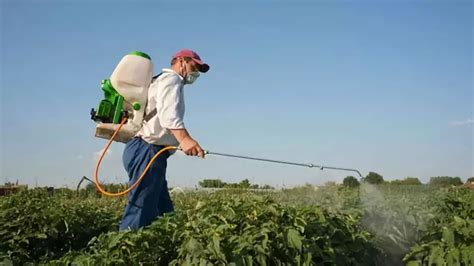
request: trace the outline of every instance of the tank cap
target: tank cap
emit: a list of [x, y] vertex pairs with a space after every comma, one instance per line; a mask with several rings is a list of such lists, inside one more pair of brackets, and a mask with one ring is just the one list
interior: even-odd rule
[[145, 53], [138, 51], [133, 51], [128, 54], [130, 55], [134, 55], [143, 57], [147, 59], [151, 60], [151, 57]]
[[140, 110], [141, 106], [140, 103], [136, 102], [132, 104], [132, 106], [135, 111], [136, 111]]

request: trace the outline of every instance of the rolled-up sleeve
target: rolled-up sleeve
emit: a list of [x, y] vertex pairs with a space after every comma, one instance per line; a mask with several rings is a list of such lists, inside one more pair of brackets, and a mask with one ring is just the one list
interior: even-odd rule
[[159, 87], [158, 92], [156, 95], [156, 102], [161, 104], [157, 104], [157, 113], [160, 124], [163, 128], [170, 129], [184, 129], [184, 99], [182, 90], [183, 88], [182, 81], [177, 77], [173, 75], [169, 75], [163, 78], [159, 83]]

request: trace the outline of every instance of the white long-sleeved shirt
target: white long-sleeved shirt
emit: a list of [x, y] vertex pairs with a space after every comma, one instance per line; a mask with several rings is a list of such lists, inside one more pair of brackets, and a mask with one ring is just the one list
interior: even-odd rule
[[136, 135], [151, 144], [168, 146], [169, 145], [178, 146], [179, 143], [169, 129], [185, 129], [183, 118], [184, 120], [185, 107], [183, 90], [184, 84], [184, 80], [181, 76], [171, 69], [162, 69], [162, 74], [151, 83], [148, 93], [148, 100], [145, 112], [149, 115], [156, 107], [157, 114], [147, 121], [143, 121], [143, 125], [139, 132]]

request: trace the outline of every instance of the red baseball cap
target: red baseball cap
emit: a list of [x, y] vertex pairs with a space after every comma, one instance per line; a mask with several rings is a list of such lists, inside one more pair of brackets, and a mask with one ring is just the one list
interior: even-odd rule
[[189, 57], [195, 62], [199, 65], [198, 70], [203, 73], [206, 73], [209, 69], [210, 68], [209, 65], [204, 63], [201, 59], [199, 55], [193, 51], [188, 49], [183, 49], [174, 54], [172, 59], [179, 57]]

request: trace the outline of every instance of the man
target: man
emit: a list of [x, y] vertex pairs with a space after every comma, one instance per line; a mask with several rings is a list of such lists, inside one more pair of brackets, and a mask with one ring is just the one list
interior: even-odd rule
[[[127, 142], [123, 155], [123, 163], [130, 179], [129, 183], [133, 184], [138, 179], [153, 156], [165, 146], [179, 146], [185, 154], [204, 158], [204, 152], [196, 140], [192, 138], [186, 129], [183, 122], [185, 107], [183, 89], [184, 85], [194, 83], [199, 76], [199, 72], [206, 73], [210, 66], [202, 62], [198, 54], [193, 51], [185, 49], [179, 51], [172, 57], [170, 69], [163, 69], [161, 74], [154, 77], [149, 89], [146, 113], [142, 128], [133, 139]], [[153, 220], [165, 213], [173, 211], [173, 205], [168, 192], [166, 177], [167, 158], [173, 153], [163, 152], [153, 163], [139, 185], [128, 194], [128, 202], [120, 226], [120, 230], [135, 229], [151, 224]]]

